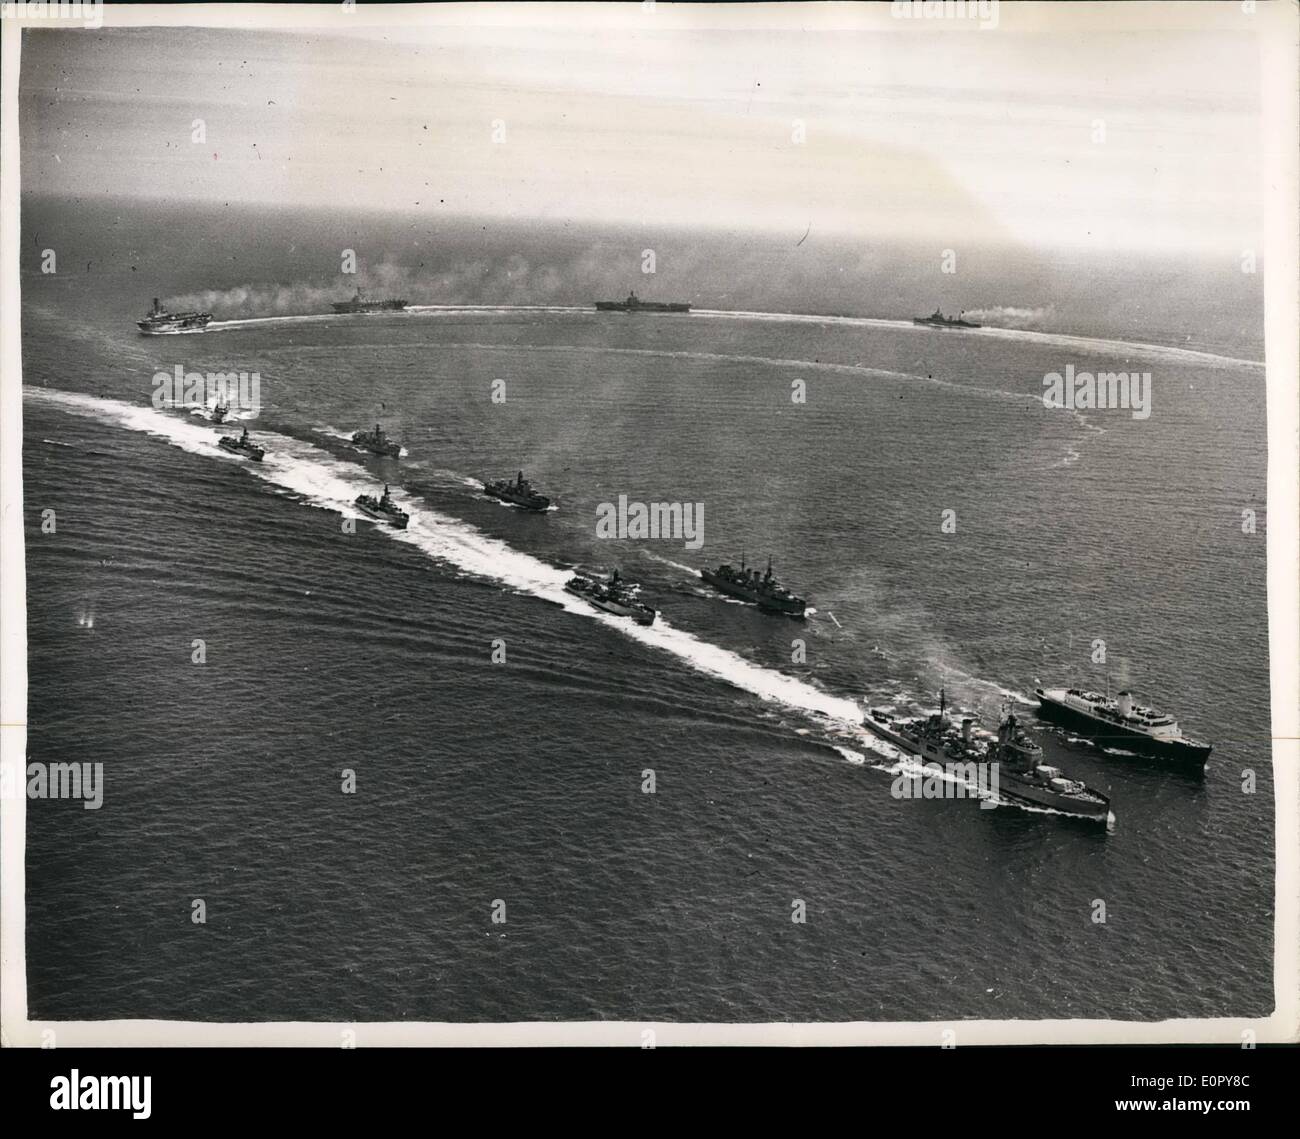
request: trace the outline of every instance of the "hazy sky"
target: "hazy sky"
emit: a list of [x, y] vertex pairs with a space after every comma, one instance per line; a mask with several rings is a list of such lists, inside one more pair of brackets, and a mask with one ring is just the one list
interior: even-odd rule
[[[206, 29], [62, 30], [27, 34], [22, 70], [22, 172], [25, 191], [403, 209], [437, 216], [475, 214], [802, 232], [809, 228], [864, 239], [908, 234], [945, 243], [1003, 238], [1031, 245], [1222, 250], [1258, 243], [1259, 63], [1250, 34], [1017, 31], [1004, 8], [998, 29], [924, 27], [878, 18], [879, 31], [695, 29], [632, 5], [601, 22], [528, 28], [473, 26], [462, 11], [449, 26], [349, 34]], [[205, 120], [206, 142], [191, 142], [193, 119]], [[504, 142], [493, 141], [494, 120], [504, 123]]]

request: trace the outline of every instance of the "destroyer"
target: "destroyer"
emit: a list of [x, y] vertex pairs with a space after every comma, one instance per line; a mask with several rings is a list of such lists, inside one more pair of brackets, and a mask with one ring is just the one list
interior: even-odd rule
[[619, 572], [616, 568], [607, 581], [581, 574], [576, 575], [565, 584], [565, 590], [581, 598], [597, 608], [615, 615], [630, 617], [639, 625], [648, 626], [653, 624], [657, 615], [654, 609], [638, 600], [636, 595], [639, 588], [636, 584], [627, 582], [620, 577]]
[[352, 435], [352, 442], [359, 447], [381, 456], [396, 458], [400, 456], [401, 448], [400, 444], [388, 438], [380, 425], [376, 424], [373, 431], [359, 430]]
[[548, 510], [552, 499], [534, 491], [529, 480], [523, 477], [522, 472], [518, 472], [516, 480], [484, 480], [484, 490], [486, 494], [499, 500], [531, 510], [539, 512]]
[[922, 326], [942, 328], [965, 328], [970, 329], [983, 327], [980, 324], [964, 320], [961, 314], [955, 318], [945, 317], [940, 310], [936, 309], [934, 313], [927, 317], [913, 317], [913, 323]]
[[331, 302], [332, 307], [336, 313], [365, 313], [389, 311], [402, 311], [407, 307], [408, 301], [404, 299], [372, 299], [364, 297], [362, 289], [358, 288], [354, 297], [346, 301], [340, 302]]
[[690, 303], [680, 302], [652, 302], [644, 301], [637, 297], [634, 292], [630, 292], [625, 301], [594, 301], [596, 311], [612, 311], [632, 313], [686, 313], [690, 311]]
[[1077, 689], [1039, 689], [1035, 690], [1044, 716], [1078, 728], [1102, 746], [1129, 749], [1200, 770], [1204, 770], [1213, 745], [1185, 735], [1174, 717], [1150, 707], [1136, 705], [1130, 691], [1121, 691], [1116, 699], [1094, 692]]
[[753, 604], [764, 610], [801, 617], [805, 615], [807, 600], [797, 596], [773, 578], [770, 557], [765, 574], [761, 578], [757, 570], [747, 569], [742, 555], [739, 570], [725, 563], [713, 570], [705, 569], [700, 570], [700, 577], [720, 591]]
[[218, 403], [213, 408], [210, 414], [210, 421], [216, 424], [222, 424], [228, 416], [229, 410], [228, 406], [222, 403]]
[[171, 312], [163, 309], [158, 298], [154, 298], [152, 307], [145, 317], [137, 322], [137, 326], [143, 335], [172, 335], [203, 332], [212, 318], [211, 313], [193, 311], [179, 312]]
[[239, 437], [225, 436], [219, 440], [218, 446], [226, 451], [237, 454], [241, 454], [254, 461], [261, 462], [265, 453], [263, 448], [251, 442], [248, 437], [248, 431], [246, 426]]
[[409, 514], [398, 507], [391, 499], [389, 488], [386, 484], [379, 500], [370, 495], [359, 495], [355, 501], [356, 507], [369, 516], [378, 520], [389, 522], [394, 528], [405, 529], [409, 520]]
[[864, 723], [871, 731], [929, 764], [954, 765], [969, 772], [981, 772], [996, 764], [997, 778], [989, 782], [999, 801], [1046, 808], [1106, 823], [1110, 817], [1109, 798], [1080, 782], [1065, 777], [1058, 768], [1042, 763], [1042, 747], [1025, 733], [1013, 713], [1004, 713], [995, 741], [976, 736], [974, 718], [964, 716], [958, 729], [945, 717], [946, 698], [941, 691], [939, 713], [911, 719], [896, 719], [880, 709], [870, 709]]

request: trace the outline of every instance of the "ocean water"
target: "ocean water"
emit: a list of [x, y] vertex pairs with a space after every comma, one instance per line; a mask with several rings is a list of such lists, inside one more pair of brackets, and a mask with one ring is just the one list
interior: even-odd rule
[[[204, 336], [140, 338], [132, 324], [151, 299], [202, 292], [200, 268], [155, 266], [144, 282], [110, 227], [86, 271], [23, 275], [24, 488], [29, 636], [29, 760], [104, 762], [104, 807], [28, 802], [28, 998], [32, 1017], [494, 1021], [586, 1019], [736, 1021], [1265, 1015], [1272, 1007], [1273, 832], [1265, 581], [1265, 400], [1254, 342], [1220, 327], [1195, 348], [1117, 342], [1114, 326], [1084, 333], [939, 332], [881, 319], [820, 319], [779, 295], [761, 312], [705, 311], [678, 318], [601, 315], [549, 298], [356, 317], [254, 316], [234, 301]], [[857, 727], [862, 702], [928, 710], [941, 689], [989, 722], [1009, 702], [1065, 771], [1112, 796], [1112, 829], [1044, 812], [891, 797], [893, 753]], [[1092, 745], [1035, 719], [1035, 685], [1107, 682], [1167, 706], [1216, 747], [1203, 782]], [[152, 375], [180, 364], [188, 371], [258, 371], [264, 409], [248, 428], [269, 451], [260, 468], [218, 451], [219, 429], [191, 412], [151, 407]], [[1066, 368], [1152, 372], [1152, 414], [1044, 408], [1042, 378]], [[812, 599], [807, 622], [764, 615], [701, 588], [695, 569], [746, 554]], [[597, 538], [597, 507], [627, 499], [704, 503], [704, 544]], [[589, 611], [560, 588], [573, 566], [624, 570], [662, 615], [648, 631]], [[483, 497], [479, 481], [520, 470], [558, 500], [558, 510], [528, 515]], [[348, 518], [353, 497], [390, 483], [413, 519], [403, 534]], [[356, 453], [346, 436], [378, 420], [405, 446], [395, 462]], [[294, 279], [261, 278], [259, 287], [302, 298]], [[231, 239], [231, 259], [257, 248], [250, 233]], [[1258, 534], [1242, 534], [1242, 510], [1258, 511]]]

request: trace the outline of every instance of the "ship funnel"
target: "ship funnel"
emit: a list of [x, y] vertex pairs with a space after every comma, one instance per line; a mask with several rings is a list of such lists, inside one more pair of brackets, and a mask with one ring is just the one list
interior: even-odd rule
[[1118, 695], [1118, 711], [1121, 716], [1127, 717], [1132, 714], [1133, 704], [1132, 694], [1127, 691], [1121, 691]]
[[963, 743], [969, 745], [971, 741], [971, 730], [973, 722], [971, 718], [963, 718], [961, 722], [961, 733]]

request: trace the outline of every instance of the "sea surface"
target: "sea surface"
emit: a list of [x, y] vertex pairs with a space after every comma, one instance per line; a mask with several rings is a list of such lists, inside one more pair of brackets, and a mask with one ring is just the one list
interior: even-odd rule
[[[203, 336], [141, 338], [133, 325], [155, 295], [174, 298], [204, 287], [194, 264], [140, 278], [104, 233], [103, 264], [23, 277], [23, 461], [29, 655], [29, 761], [104, 763], [103, 808], [31, 800], [27, 815], [27, 994], [33, 1019], [806, 1021], [1261, 1016], [1272, 1010], [1273, 827], [1265, 574], [1265, 387], [1253, 342], [1196, 350], [1078, 333], [926, 330], [896, 319], [818, 317], [776, 296], [762, 313], [707, 303], [688, 316], [630, 317], [554, 303], [435, 307], [367, 316], [223, 313]], [[892, 796], [898, 755], [859, 727], [864, 703], [919, 713], [936, 707], [940, 691], [991, 726], [1008, 706], [1039, 736], [1052, 762], [1112, 797], [1111, 828], [1046, 812]], [[1111, 684], [1167, 708], [1216, 747], [1203, 782], [1092, 744], [1037, 720], [1034, 686]], [[262, 410], [243, 422], [268, 454], [259, 467], [217, 450], [220, 429], [193, 410], [152, 407], [153, 375], [184, 370], [259, 373]], [[1074, 368], [1151, 372], [1152, 414], [1043, 407], [1043, 375]], [[705, 589], [696, 569], [744, 556], [812, 600], [806, 622], [763, 614]], [[598, 538], [596, 511], [619, 500], [704, 504], [704, 542]], [[593, 612], [561, 590], [572, 569], [623, 570], [662, 615], [649, 630]], [[485, 498], [480, 481], [524, 471], [559, 507], [532, 515]], [[350, 503], [388, 483], [413, 520], [402, 534], [361, 519]], [[397, 461], [359, 454], [347, 436], [378, 421], [405, 446]]]

